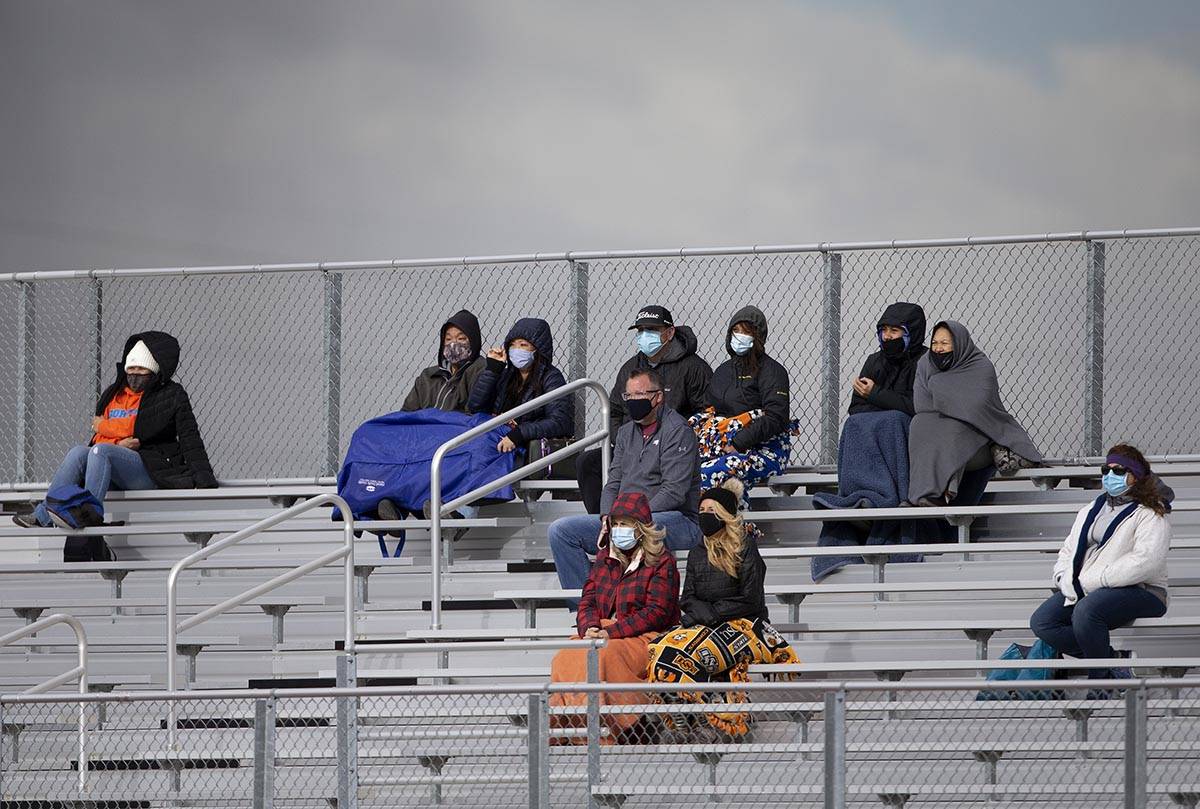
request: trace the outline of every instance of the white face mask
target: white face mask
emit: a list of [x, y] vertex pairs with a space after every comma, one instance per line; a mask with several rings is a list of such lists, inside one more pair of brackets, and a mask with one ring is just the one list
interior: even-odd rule
[[619, 549], [623, 551], [627, 551], [633, 548], [637, 543], [635, 528], [631, 526], [618, 526], [612, 526], [610, 533], [613, 544]]
[[744, 334], [737, 332], [733, 332], [730, 338], [730, 348], [737, 355], [742, 356], [746, 354], [752, 349], [754, 342], [753, 336]]

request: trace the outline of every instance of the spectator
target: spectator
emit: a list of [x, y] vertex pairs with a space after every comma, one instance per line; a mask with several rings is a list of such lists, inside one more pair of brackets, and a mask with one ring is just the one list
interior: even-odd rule
[[[875, 326], [874, 337], [880, 349], [868, 357], [854, 383], [848, 417], [843, 424], [838, 452], [838, 493], [821, 492], [814, 495], [814, 509], [895, 508], [908, 498], [909, 463], [908, 450], [910, 420], [913, 414], [913, 386], [918, 360], [928, 352], [924, 342], [926, 322], [922, 306], [898, 301], [887, 307]], [[865, 545], [936, 542], [951, 532], [948, 522], [923, 520], [875, 520], [858, 522], [832, 521], [822, 523], [818, 546], [853, 548], [846, 556], [814, 556], [810, 562], [813, 581], [818, 581], [847, 565], [864, 563], [860, 549]], [[916, 554], [893, 557], [894, 562], [922, 561]]]
[[[700, 525], [705, 539], [689, 552], [682, 598], [681, 627], [662, 636], [650, 646], [649, 676], [651, 681], [681, 683], [722, 681], [747, 682], [746, 666], [753, 663], [795, 663], [799, 661], [788, 643], [769, 623], [764, 591], [765, 563], [738, 510], [743, 496], [743, 484], [734, 478], [700, 496]], [[665, 723], [674, 743], [716, 743], [726, 739], [743, 739], [750, 730], [746, 713], [711, 713], [667, 717]], [[686, 692], [662, 695], [665, 702], [746, 702], [743, 693]]]
[[715, 369], [706, 396], [710, 407], [703, 413], [694, 415], [691, 420], [700, 437], [702, 460], [702, 488], [709, 489], [732, 477], [742, 480], [745, 490], [783, 471], [790, 455], [789, 414], [789, 378], [785, 367], [764, 352], [769, 326], [762, 312], [754, 306], [745, 306], [732, 315], [726, 337], [726, 349], [731, 357]]
[[[665, 530], [653, 524], [650, 502], [642, 492], [626, 492], [613, 502], [593, 567], [585, 582], [577, 616], [577, 637], [605, 639], [608, 643], [598, 651], [600, 681], [610, 683], [644, 682], [649, 642], [679, 622], [679, 576], [675, 559], [664, 545]], [[555, 655], [551, 668], [551, 682], [586, 682], [587, 650], [566, 648]], [[603, 715], [611, 732], [606, 740], [610, 743], [636, 725], [640, 717], [632, 713]], [[650, 702], [650, 694], [604, 692], [600, 698], [603, 704], [644, 704]], [[585, 706], [586, 694], [555, 693], [550, 703], [557, 706]], [[562, 716], [563, 724], [584, 725], [585, 715]]]
[[[146, 331], [127, 338], [116, 380], [100, 395], [91, 424], [92, 434], [89, 444], [72, 447], [52, 479], [51, 486], [82, 486], [101, 504], [110, 488], [126, 490], [165, 488], [217, 488], [217, 484], [186, 390], [171, 379], [179, 364], [180, 348], [177, 339], [163, 332]], [[43, 501], [30, 513], [16, 515], [13, 520], [25, 527], [56, 525], [67, 530], [73, 527]], [[95, 538], [86, 553], [94, 561], [108, 561], [113, 555], [103, 539]]]
[[914, 379], [918, 361], [928, 350], [924, 343], [926, 325], [925, 314], [921, 305], [897, 301], [886, 308], [876, 325], [876, 336], [880, 349], [868, 357], [855, 381], [848, 414], [889, 411], [899, 411], [910, 416], [914, 415], [913, 396]]
[[[563, 374], [553, 363], [553, 340], [549, 324], [543, 319], [523, 318], [516, 322], [506, 337], [503, 348], [493, 348], [488, 352], [486, 369], [477, 379], [471, 391], [468, 407], [469, 412], [499, 414], [567, 384]], [[511, 452], [533, 441], [572, 437], [574, 430], [574, 403], [572, 397], [564, 396], [516, 419], [508, 433], [496, 447], [501, 452]]]
[[[637, 351], [620, 369], [610, 395], [610, 440], [615, 441], [619, 428], [630, 421], [630, 417], [623, 396], [628, 378], [637, 371], [656, 370], [662, 380], [666, 406], [686, 419], [707, 407], [707, 392], [712, 373], [710, 365], [696, 354], [697, 340], [691, 328], [682, 325], [676, 326], [670, 312], [662, 306], [648, 305], [639, 311], [634, 323], [629, 329], [636, 332]], [[588, 514], [600, 514], [602, 485], [601, 454], [598, 449], [580, 454], [577, 466], [577, 477], [583, 502]]]
[[452, 316], [442, 325], [435, 365], [422, 370], [404, 401], [401, 410], [410, 412], [428, 408], [435, 408], [447, 411], [467, 412], [467, 402], [474, 383], [484, 370], [485, 364], [480, 355], [482, 343], [479, 323], [475, 315], [464, 308]]
[[[908, 503], [921, 506], [944, 506], [960, 497], [965, 473], [995, 469], [1008, 476], [1043, 459], [1024, 428], [1008, 413], [1001, 400], [995, 367], [985, 354], [976, 347], [966, 327], [955, 321], [942, 321], [934, 327], [930, 352], [919, 360], [914, 387], [914, 415], [909, 432], [909, 472]], [[978, 502], [984, 488], [980, 485], [971, 502]]]
[[[1167, 555], [1172, 532], [1167, 516], [1174, 493], [1153, 474], [1149, 462], [1135, 447], [1120, 443], [1110, 449], [1101, 470], [1104, 493], [1080, 511], [1059, 552], [1053, 575], [1054, 593], [1034, 612], [1030, 624], [1035, 635], [1062, 653], [1086, 660], [1119, 657], [1110, 644], [1110, 631], [1139, 619], [1164, 616], [1168, 603]], [[1127, 667], [1088, 670], [1091, 679], [1123, 679], [1133, 676]], [[1111, 696], [1104, 692], [1091, 692], [1089, 698]]]
[[[604, 489], [601, 504], [606, 513], [610, 512], [619, 496], [635, 492], [646, 495], [654, 515], [654, 522], [666, 532], [666, 546], [673, 551], [688, 550], [699, 542], [698, 513], [700, 486], [699, 456], [696, 436], [684, 418], [665, 406], [662, 376], [655, 370], [637, 368], [626, 379], [624, 399], [632, 420], [619, 428], [608, 481]], [[588, 571], [588, 554], [596, 554], [599, 538], [607, 533], [609, 518], [586, 514], [560, 518], [549, 527], [549, 540], [561, 585], [565, 589], [581, 588]]]

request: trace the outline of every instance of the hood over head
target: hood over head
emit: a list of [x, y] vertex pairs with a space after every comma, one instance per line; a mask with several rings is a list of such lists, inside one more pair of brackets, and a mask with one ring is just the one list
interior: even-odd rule
[[876, 333], [885, 325], [906, 328], [910, 339], [906, 351], [911, 354], [923, 347], [925, 338], [926, 318], [923, 308], [917, 304], [906, 302], [896, 302], [887, 306], [876, 325]]
[[538, 318], [521, 318], [511, 327], [504, 340], [504, 346], [506, 351], [513, 341], [518, 338], [526, 340], [533, 344], [545, 364], [553, 364], [553, 339], [550, 325], [546, 320]]
[[[957, 321], [948, 320], [937, 323], [932, 331], [931, 336], [939, 328], [945, 326], [951, 333], [954, 346], [952, 353], [953, 358], [950, 366], [941, 373], [952, 371], [982, 354], [973, 341], [967, 328]], [[935, 372], [938, 372], [931, 359], [925, 358], [922, 362], [928, 361]]]
[[177, 370], [180, 357], [180, 347], [177, 339], [168, 333], [157, 331], [148, 331], [128, 336], [117, 367], [117, 384], [126, 383], [125, 359], [139, 342], [144, 343], [158, 366], [156, 379], [152, 387], [156, 387], [171, 379]]
[[435, 364], [441, 366], [443, 362], [442, 355], [442, 346], [448, 326], [456, 326], [467, 335], [471, 350], [471, 355], [467, 363], [469, 364], [477, 360], [480, 355], [482, 346], [481, 332], [479, 322], [476, 316], [468, 310], [462, 309], [447, 319], [440, 328], [435, 357]]
[[736, 357], [729, 344], [733, 329], [737, 323], [746, 322], [753, 326], [758, 335], [756, 343], [760, 349], [765, 346], [768, 334], [768, 322], [762, 311], [753, 305], [746, 305], [735, 312], [729, 322], [725, 339], [725, 349], [731, 356]]

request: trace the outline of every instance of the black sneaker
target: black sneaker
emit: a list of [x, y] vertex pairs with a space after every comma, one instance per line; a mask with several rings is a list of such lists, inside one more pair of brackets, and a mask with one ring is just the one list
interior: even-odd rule
[[24, 528], [38, 528], [45, 527], [40, 524], [34, 516], [33, 511], [14, 514], [11, 520], [18, 526]]
[[[398, 521], [404, 519], [394, 502], [385, 498], [380, 501], [377, 507], [377, 514], [381, 520], [388, 521]], [[385, 532], [387, 536], [394, 538], [404, 538], [404, 532], [398, 529]]]
[[[443, 539], [452, 542], [462, 538], [466, 533], [468, 529], [464, 528], [456, 528], [447, 532], [443, 532]], [[431, 501], [426, 501], [423, 505], [423, 516], [428, 520], [432, 520], [432, 505]], [[458, 519], [465, 519], [465, 517], [460, 511], [455, 511], [446, 516], [449, 518]]]

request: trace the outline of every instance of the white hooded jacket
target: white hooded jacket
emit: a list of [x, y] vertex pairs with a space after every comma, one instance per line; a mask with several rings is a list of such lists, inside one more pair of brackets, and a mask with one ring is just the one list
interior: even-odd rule
[[1168, 592], [1167, 555], [1170, 547], [1171, 529], [1168, 520], [1145, 506], [1130, 503], [1111, 523], [1106, 538], [1091, 546], [1087, 540], [1096, 515], [1106, 502], [1103, 494], [1097, 501], [1081, 509], [1059, 552], [1053, 575], [1054, 586], [1064, 595], [1066, 605], [1072, 605], [1081, 597], [1075, 586], [1074, 566], [1078, 553], [1083, 553], [1082, 565], [1078, 574], [1079, 589], [1086, 595], [1098, 589], [1142, 585]]

